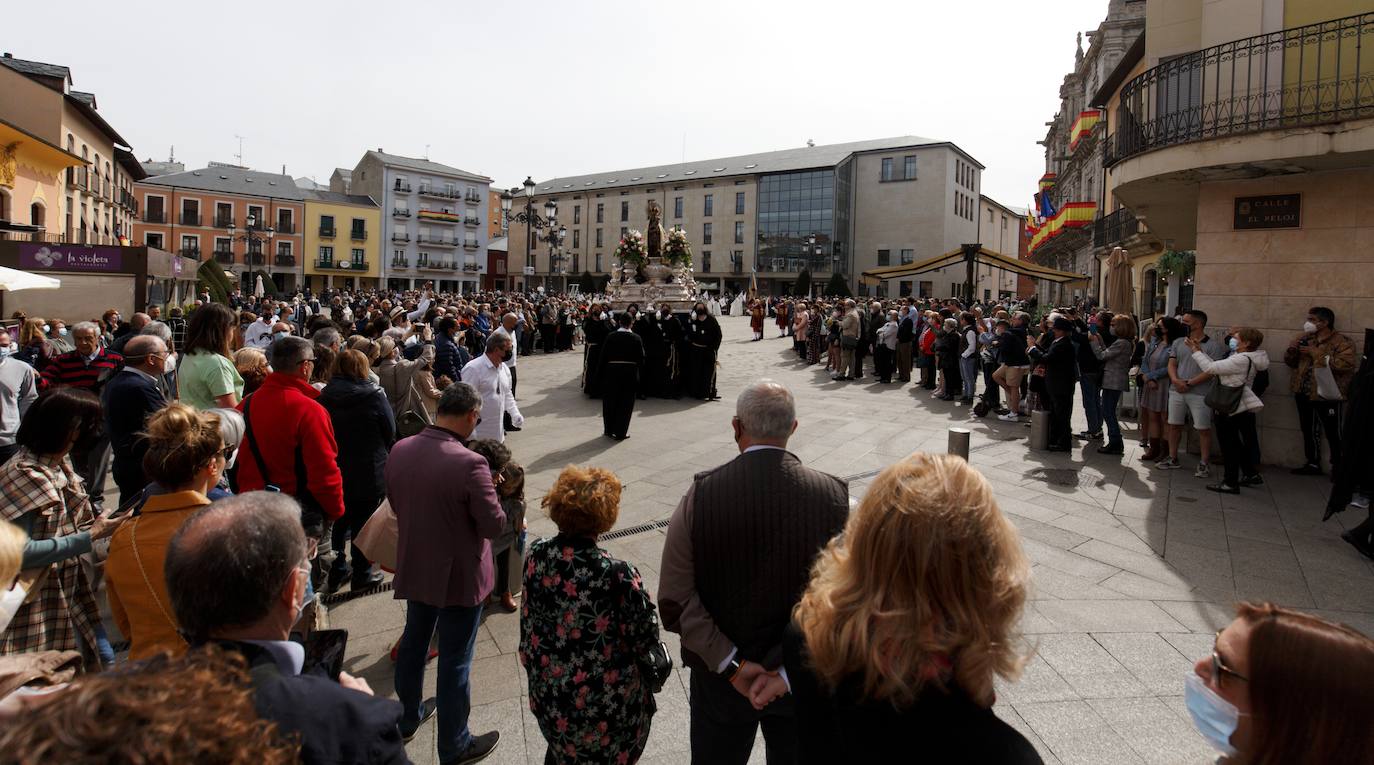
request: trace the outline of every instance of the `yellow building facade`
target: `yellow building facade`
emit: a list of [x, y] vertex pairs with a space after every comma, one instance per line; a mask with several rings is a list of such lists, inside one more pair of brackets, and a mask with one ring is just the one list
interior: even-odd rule
[[317, 191], [305, 193], [304, 254], [305, 286], [317, 292], [324, 289], [363, 289], [378, 287], [381, 267], [381, 209], [371, 197], [333, 192]]
[[0, 228], [0, 237], [42, 240], [46, 239], [46, 228], [51, 225], [47, 210], [57, 211], [62, 191], [62, 175], [68, 167], [85, 167], [88, 163], [76, 155], [62, 149], [58, 146], [0, 119], [0, 226], [31, 227], [42, 230], [12, 233]]

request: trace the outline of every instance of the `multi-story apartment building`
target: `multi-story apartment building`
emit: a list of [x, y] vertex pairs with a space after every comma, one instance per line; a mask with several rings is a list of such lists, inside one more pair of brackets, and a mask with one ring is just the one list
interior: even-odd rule
[[306, 191], [304, 201], [304, 262], [305, 286], [317, 291], [328, 288], [357, 289], [375, 288], [379, 284], [381, 254], [383, 250], [381, 209], [371, 197], [326, 191]]
[[488, 243], [506, 235], [506, 224], [501, 205], [501, 196], [502, 190], [489, 188], [487, 196]]
[[[427, 160], [387, 154], [380, 150], [366, 152], [352, 172], [347, 184], [353, 194], [369, 196], [381, 204], [383, 255], [381, 261], [383, 283], [391, 289], [411, 289], [431, 280], [440, 291], [477, 291], [486, 268], [486, 249], [489, 239], [488, 220], [490, 178]], [[331, 191], [341, 191], [344, 180], [337, 172], [331, 180]]]
[[[1025, 211], [1008, 207], [985, 195], [979, 195], [978, 230], [976, 240], [986, 249], [1018, 259], [1026, 252], [1027, 242], [1024, 234], [1025, 220]], [[976, 265], [975, 281], [976, 297], [985, 301], [1015, 296], [1018, 289], [1018, 278], [1016, 274], [980, 263]]]
[[132, 184], [146, 176], [141, 166], [135, 159], [127, 141], [98, 113], [95, 94], [74, 90], [71, 71], [64, 66], [17, 59], [7, 52], [0, 57], [0, 119], [82, 159], [84, 164], [66, 169], [53, 198], [37, 198], [5, 201], [4, 217], [46, 229], [44, 236], [49, 241], [110, 245], [127, 244], [137, 207]]
[[[774, 294], [789, 292], [803, 268], [809, 271], [815, 291], [823, 288], [834, 272], [842, 274], [852, 290], [867, 291], [856, 279], [866, 269], [934, 257], [975, 239], [978, 231], [977, 212], [982, 165], [951, 142], [909, 136], [796, 149], [554, 179], [536, 184], [531, 202], [538, 212], [550, 198], [557, 204], [557, 223], [568, 230], [559, 252], [518, 223], [510, 225], [509, 269], [516, 288], [558, 286], [584, 272], [607, 275], [622, 232], [647, 226], [646, 201], [659, 202], [665, 227], [683, 227], [695, 250], [694, 270], [700, 288], [714, 292], [744, 289], [756, 271], [760, 290]], [[935, 293], [945, 294], [964, 277], [950, 270], [933, 275]], [[877, 285], [879, 294], [897, 294], [898, 285]]]
[[1094, 224], [1104, 208], [1104, 196], [1101, 110], [1093, 107], [1094, 95], [1124, 57], [1145, 26], [1145, 0], [1110, 0], [1106, 18], [1089, 36], [1089, 45], [1085, 52], [1080, 33], [1073, 71], [1064, 76], [1060, 89], [1060, 108], [1047, 126], [1046, 137], [1040, 142], [1045, 152], [1045, 174], [1040, 180], [1039, 193], [1049, 198], [1056, 214], [1043, 222], [1031, 240], [1031, 259], [1042, 265], [1090, 276], [1092, 280], [1057, 284], [1044, 281], [1040, 287], [1042, 304], [1061, 304], [1097, 291], [1093, 286], [1103, 279], [1102, 262], [1096, 255], [1093, 238]]
[[302, 285], [304, 194], [290, 175], [269, 173], [218, 163], [202, 169], [144, 179], [135, 186], [143, 216], [135, 225], [135, 240], [140, 244], [176, 252], [186, 257], [217, 261], [225, 270], [234, 273], [245, 292], [254, 289], [259, 273], [274, 282], [278, 291], [294, 291]]
[[60, 200], [66, 169], [74, 167], [85, 167], [87, 163], [53, 143], [0, 119], [0, 240], [6, 239], [44, 241], [50, 239], [45, 227], [45, 210]]
[[[1328, 307], [1336, 314], [1336, 327], [1363, 346], [1362, 328], [1374, 326], [1374, 152], [1374, 15], [1367, 0], [1244, 0], [1205, 4], [1192, 0], [1151, 0], [1144, 12], [1144, 37], [1138, 56], [1114, 72], [1099, 102], [1107, 106], [1106, 179], [1112, 204], [1121, 206], [1123, 221], [1105, 234], [1104, 245], [1154, 242], [1165, 251], [1195, 253], [1190, 284], [1168, 284], [1168, 298], [1156, 298], [1158, 281], [1148, 263], [1137, 284], [1138, 309], [1154, 313], [1188, 301], [1208, 313], [1211, 327], [1244, 326], [1262, 329], [1271, 360], [1281, 358], [1313, 305]], [[1275, 362], [1259, 423], [1264, 461], [1297, 465], [1304, 457], [1286, 366]], [[1186, 269], [1186, 258], [1173, 258], [1173, 267]]]

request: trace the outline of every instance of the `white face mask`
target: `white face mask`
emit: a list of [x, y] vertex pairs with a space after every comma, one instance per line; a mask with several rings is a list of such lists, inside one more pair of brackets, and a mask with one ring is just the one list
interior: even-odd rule
[[41, 327], [43, 328], [42, 329], [43, 333], [48, 334], [51, 330], [50, 325], [46, 324]]
[[1303, 331], [1306, 333], [1312, 334], [1317, 332], [1317, 326], [1312, 322], [1308, 321], [1303, 324]]
[[0, 594], [0, 632], [5, 631], [22, 606], [27, 594], [26, 588], [16, 582], [12, 588]]
[[599, 319], [603, 321], [607, 320], [609, 318], [608, 317], [607, 313], [603, 312], [599, 314]]

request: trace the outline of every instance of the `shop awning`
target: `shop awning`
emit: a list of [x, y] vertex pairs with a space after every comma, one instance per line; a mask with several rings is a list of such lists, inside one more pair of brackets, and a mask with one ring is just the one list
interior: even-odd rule
[[[1015, 273], [1021, 275], [1062, 284], [1079, 281], [1090, 281], [1090, 276], [1050, 268], [1025, 261], [981, 247], [974, 256], [978, 264]], [[886, 280], [904, 278], [952, 266], [962, 266], [965, 262], [964, 249], [958, 249], [920, 262], [905, 265], [874, 269], [862, 272], [861, 278], [865, 284], [874, 285]]]

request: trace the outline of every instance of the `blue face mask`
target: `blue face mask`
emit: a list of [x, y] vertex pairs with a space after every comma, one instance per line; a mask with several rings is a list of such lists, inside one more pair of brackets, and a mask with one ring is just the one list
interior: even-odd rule
[[279, 340], [289, 336], [289, 333], [285, 331], [279, 331], [274, 334], [274, 338]]
[[1230, 740], [1237, 727], [1240, 714], [1235, 706], [1221, 697], [1207, 685], [1200, 676], [1193, 672], [1189, 672], [1185, 680], [1185, 702], [1196, 728], [1210, 746], [1228, 757], [1234, 757], [1238, 751], [1231, 745]]
[[1238, 350], [1239, 342], [1237, 338], [1233, 337], [1229, 339], [1228, 344], [1231, 351], [1234, 352]]

